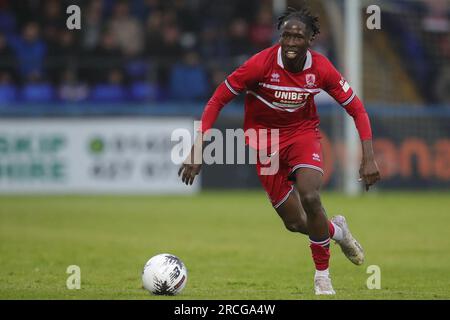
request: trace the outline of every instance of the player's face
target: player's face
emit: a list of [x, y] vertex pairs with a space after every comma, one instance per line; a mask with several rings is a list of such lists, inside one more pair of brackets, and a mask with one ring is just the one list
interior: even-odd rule
[[297, 19], [290, 19], [284, 23], [281, 29], [281, 35], [279, 41], [282, 49], [282, 53], [285, 59], [294, 60], [303, 58], [307, 50], [310, 45], [311, 38], [309, 33], [305, 24]]

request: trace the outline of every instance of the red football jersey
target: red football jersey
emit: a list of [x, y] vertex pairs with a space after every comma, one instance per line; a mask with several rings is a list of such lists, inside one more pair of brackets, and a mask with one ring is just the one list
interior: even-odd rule
[[311, 50], [307, 51], [306, 61], [303, 70], [297, 73], [290, 72], [284, 68], [281, 56], [281, 45], [275, 45], [256, 54], [237, 69], [224, 81], [228, 89], [236, 95], [246, 90], [244, 129], [277, 128], [282, 132], [288, 130], [302, 131], [310, 129], [315, 130], [319, 124], [319, 119], [313, 97], [322, 89], [328, 93], [343, 106], [349, 104], [355, 96], [350, 86], [327, 58], [320, 54]]
[[354, 118], [356, 126], [362, 140], [371, 139], [371, 131], [369, 119], [363, 106], [347, 82], [326, 57], [312, 50], [308, 50], [303, 70], [297, 73], [293, 73], [285, 69], [282, 61], [280, 45], [275, 45], [260, 52], [253, 56], [237, 69], [221, 84], [208, 102], [202, 116], [202, 132], [208, 130], [214, 123], [222, 107], [236, 95], [246, 92], [244, 130], [253, 129], [279, 129], [280, 144], [288, 143], [289, 138], [312, 130], [318, 133], [319, 119], [314, 100], [314, 96], [323, 90], [332, 96]]

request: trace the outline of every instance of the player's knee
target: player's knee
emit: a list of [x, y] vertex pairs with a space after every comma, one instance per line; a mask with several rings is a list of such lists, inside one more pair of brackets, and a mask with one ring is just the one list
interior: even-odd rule
[[302, 231], [302, 227], [299, 223], [295, 222], [286, 222], [284, 223], [287, 230], [291, 232], [300, 232]]
[[315, 212], [315, 210], [311, 211], [306, 209], [313, 209], [319, 207], [321, 207], [321, 202], [319, 192], [315, 190], [309, 190], [300, 193], [300, 197], [302, 205], [305, 209], [307, 213], [310, 212]]

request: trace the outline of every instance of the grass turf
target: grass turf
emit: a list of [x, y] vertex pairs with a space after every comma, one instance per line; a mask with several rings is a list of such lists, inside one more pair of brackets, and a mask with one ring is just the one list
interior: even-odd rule
[[[317, 299], [313, 294], [313, 266], [306, 236], [287, 232], [263, 192], [207, 192], [193, 197], [179, 196], [22, 196], [0, 197], [0, 299]], [[340, 212], [346, 216], [352, 231], [366, 249], [366, 263], [362, 266], [355, 266], [346, 260], [337, 245], [332, 244], [331, 270], [333, 282], [337, 295], [319, 299], [450, 299], [450, 240], [448, 233], [450, 222], [450, 197], [445, 193], [395, 193], [366, 194], [355, 199], [332, 193], [324, 193], [322, 199], [329, 216]], [[175, 254], [183, 260], [188, 269], [188, 283], [181, 295], [173, 297], [152, 296], [141, 288], [141, 270], [147, 259], [156, 254], [164, 252]], [[81, 269], [81, 290], [68, 290], [66, 286], [68, 265], [78, 265]], [[381, 270], [381, 290], [369, 290], [365, 284], [369, 275], [366, 270], [369, 265], [378, 265]]]

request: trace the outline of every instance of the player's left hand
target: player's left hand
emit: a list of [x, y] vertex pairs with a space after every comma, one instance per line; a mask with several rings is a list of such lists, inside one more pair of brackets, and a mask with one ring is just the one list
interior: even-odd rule
[[366, 159], [368, 160], [363, 159], [359, 172], [360, 178], [364, 183], [365, 185], [365, 190], [368, 191], [370, 186], [371, 186], [381, 179], [378, 167], [376, 161], [373, 159]]
[[179, 169], [178, 174], [178, 176], [182, 178], [182, 182], [186, 184], [187, 185], [192, 185], [196, 176], [199, 174], [201, 168], [201, 164], [200, 164], [183, 163]]

